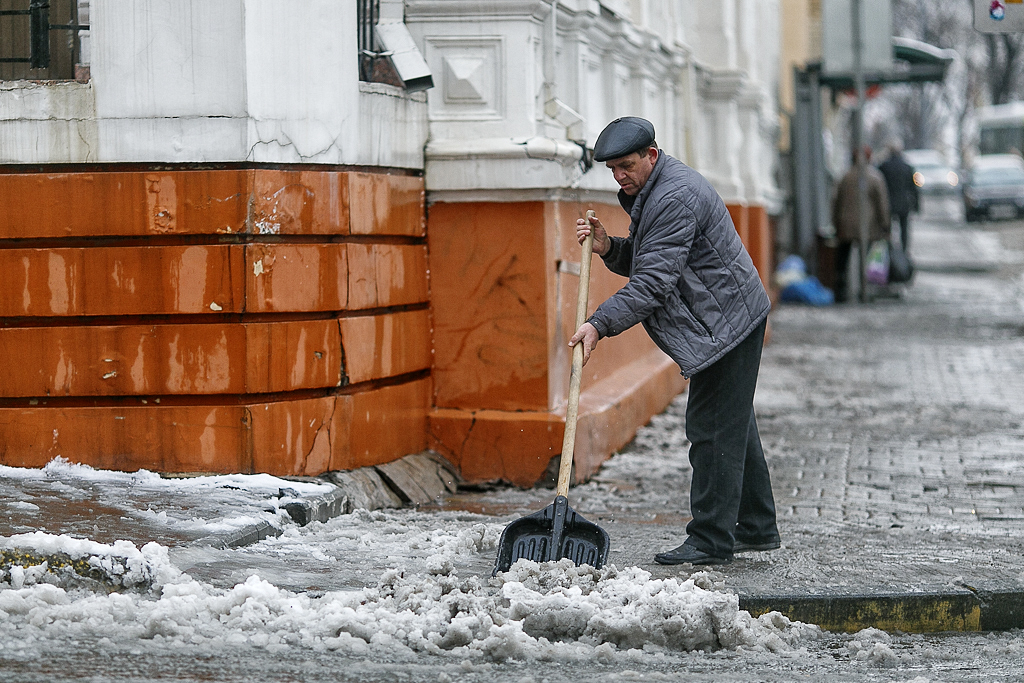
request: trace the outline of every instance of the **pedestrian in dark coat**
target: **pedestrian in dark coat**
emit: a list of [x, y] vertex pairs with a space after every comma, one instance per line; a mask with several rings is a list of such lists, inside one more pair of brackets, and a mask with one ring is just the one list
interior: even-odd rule
[[[859, 175], [857, 168], [856, 150], [851, 153], [852, 165], [837, 185], [832, 201], [832, 222], [836, 230], [837, 246], [835, 252], [835, 302], [846, 302], [848, 295], [848, 268], [853, 245], [860, 241], [860, 210], [858, 192]], [[869, 164], [871, 153], [870, 147], [864, 147], [868, 221], [868, 243], [881, 239], [888, 239], [891, 229], [888, 195], [884, 178], [878, 169]]]
[[902, 144], [895, 142], [889, 145], [889, 155], [885, 162], [879, 165], [879, 169], [885, 179], [891, 212], [899, 221], [901, 244], [904, 252], [909, 252], [909, 215], [911, 211], [919, 211], [919, 189], [913, 178], [915, 170], [906, 161], [902, 154]]
[[600, 305], [570, 340], [570, 346], [583, 342], [585, 360], [601, 338], [618, 334], [640, 322], [654, 342], [678, 364], [684, 376], [689, 378], [686, 426], [692, 474], [690, 499], [692, 520], [686, 527], [687, 537], [680, 547], [654, 556], [662, 564], [720, 564], [730, 562], [735, 552], [776, 549], [780, 544], [771, 484], [753, 410], [753, 400], [770, 303], [757, 272], [734, 227], [723, 200], [702, 175], [656, 147], [653, 124], [641, 118], [625, 117], [608, 124], [595, 144], [595, 160], [605, 162], [620, 187], [618, 200], [631, 219], [628, 238], [608, 236], [599, 218], [577, 220], [578, 241], [594, 234], [594, 253], [600, 255], [609, 269], [630, 279], [624, 287]]

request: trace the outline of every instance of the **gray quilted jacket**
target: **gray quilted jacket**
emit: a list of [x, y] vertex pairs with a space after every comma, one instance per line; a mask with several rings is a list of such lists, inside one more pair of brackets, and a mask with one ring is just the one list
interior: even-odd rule
[[628, 238], [611, 237], [612, 247], [603, 258], [609, 270], [630, 278], [625, 286], [599, 306], [589, 319], [602, 337], [616, 335], [641, 322], [655, 343], [677, 363], [687, 378], [709, 366], [734, 347], [768, 316], [770, 301], [721, 197], [704, 177], [680, 161], [662, 152], [646, 184], [634, 198], [619, 191], [619, 202], [631, 217]]

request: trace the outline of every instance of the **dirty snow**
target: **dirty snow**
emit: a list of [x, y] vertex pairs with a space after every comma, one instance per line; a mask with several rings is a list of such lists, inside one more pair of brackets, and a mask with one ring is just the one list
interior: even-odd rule
[[282, 479], [268, 474], [231, 474], [173, 478], [165, 478], [156, 473], [143, 469], [133, 472], [126, 472], [96, 469], [87, 465], [72, 463], [62, 457], [56, 457], [41, 468], [21, 468], [0, 465], [0, 477], [21, 480], [66, 479], [113, 483], [135, 486], [194, 492], [229, 487], [241, 490], [260, 492], [276, 492], [283, 488], [290, 489], [301, 495], [320, 495], [332, 491], [335, 487], [329, 484]]
[[86, 540], [36, 533], [1, 539], [0, 548], [90, 558], [89, 563], [123, 577], [125, 586], [151, 585], [150, 591], [102, 593], [65, 584], [44, 566], [7, 568], [0, 584], [0, 649], [25, 651], [40, 641], [81, 638], [138, 639], [166, 645], [223, 647], [252, 646], [272, 651], [294, 647], [372, 657], [428, 654], [478, 660], [611, 661], [659, 651], [738, 649], [771, 652], [787, 651], [819, 637], [819, 628], [792, 622], [775, 612], [756, 619], [739, 610], [736, 595], [717, 591], [701, 573], [689, 579], [653, 579], [644, 569], [576, 567], [567, 560], [542, 566], [524, 560], [496, 578], [462, 577], [454, 570], [460, 555], [493, 551], [501, 525], [478, 524], [469, 528], [431, 531], [428, 537], [437, 550], [411, 568], [393, 568], [383, 573], [375, 586], [349, 591], [332, 591], [318, 597], [284, 590], [255, 575], [229, 589], [216, 588], [181, 573], [168, 559], [167, 549], [152, 542], [139, 549], [124, 540], [109, 546]]

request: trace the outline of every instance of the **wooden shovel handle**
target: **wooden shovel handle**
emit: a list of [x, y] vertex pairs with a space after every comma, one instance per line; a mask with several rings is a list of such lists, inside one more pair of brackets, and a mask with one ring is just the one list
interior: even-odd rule
[[[569, 393], [556, 496], [567, 496], [570, 481], [573, 459], [584, 351], [582, 341], [573, 346]], [[574, 332], [586, 321], [589, 291], [589, 285], [593, 244], [593, 232], [582, 243], [577, 305]], [[596, 216], [595, 211], [587, 211], [587, 220]]]

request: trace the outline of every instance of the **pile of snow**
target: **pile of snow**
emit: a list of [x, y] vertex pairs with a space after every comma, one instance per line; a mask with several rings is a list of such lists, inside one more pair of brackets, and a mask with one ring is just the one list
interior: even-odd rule
[[899, 656], [891, 649], [892, 638], [887, 632], [874, 628], [867, 628], [858, 632], [846, 646], [852, 660], [864, 662], [883, 668], [889, 668], [896, 667], [899, 663]]
[[775, 652], [789, 650], [819, 636], [820, 630], [773, 613], [756, 619], [738, 608], [737, 596], [715, 591], [704, 574], [688, 579], [655, 579], [641, 569], [575, 567], [569, 560], [541, 565], [523, 560], [495, 578], [472, 576], [460, 578], [453, 569], [453, 557], [494, 543], [486, 524], [452, 533], [440, 532], [433, 537], [442, 551], [419, 563], [418, 573], [395, 568], [385, 572], [376, 586], [315, 596], [284, 590], [254, 575], [229, 590], [219, 589], [180, 573], [166, 561], [166, 549], [151, 543], [139, 551], [125, 541], [109, 546], [37, 533], [3, 540], [4, 547], [29, 546], [39, 553], [87, 554], [112, 569], [123, 557], [126, 579], [148, 578], [152, 592], [96, 593], [44, 583], [28, 568], [17, 580], [9, 571], [0, 587], [0, 648], [31, 648], [34, 643], [59, 639], [140, 639], [171, 646], [258, 647], [273, 651], [293, 647], [334, 651], [393, 660], [422, 653], [482, 660], [612, 661], [646, 653], [728, 648]]
[[111, 545], [60, 535], [35, 532], [0, 538], [0, 589], [6, 584], [15, 589], [34, 584], [73, 585], [81, 578], [92, 579], [116, 588], [149, 589], [175, 579], [181, 574], [169, 560], [167, 548], [153, 542], [147, 544], [140, 549], [130, 542], [120, 540]]

